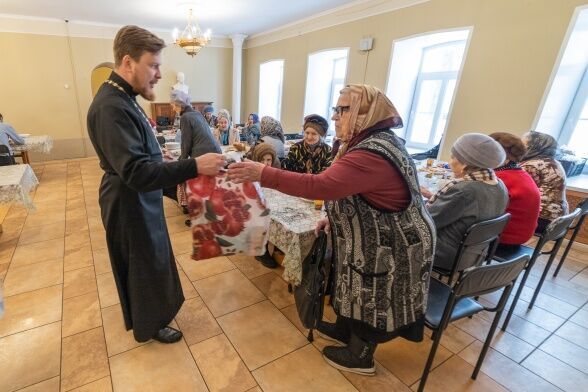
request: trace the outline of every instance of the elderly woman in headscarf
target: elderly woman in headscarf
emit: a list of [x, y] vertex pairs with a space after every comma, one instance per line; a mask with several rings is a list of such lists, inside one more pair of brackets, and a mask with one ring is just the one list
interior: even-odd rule
[[270, 116], [265, 116], [261, 118], [260, 129], [260, 143], [268, 143], [275, 149], [278, 159], [282, 160], [285, 156], [284, 148], [285, 138], [281, 123], [277, 120]]
[[276, 168], [280, 168], [281, 166], [279, 161], [275, 150], [272, 146], [267, 143], [260, 143], [255, 146], [252, 151], [251, 158], [254, 161], [263, 163], [267, 166], [275, 167]]
[[260, 124], [259, 117], [256, 113], [252, 113], [248, 115], [248, 120], [244, 127], [242, 128], [240, 137], [241, 141], [245, 142], [251, 146], [253, 146], [257, 143], [261, 136], [260, 133]]
[[203, 114], [206, 121], [209, 127], [213, 128], [217, 126], [217, 119], [215, 115], [213, 114], [214, 112], [214, 108], [210, 105], [206, 105], [203, 110]]
[[227, 109], [221, 109], [217, 114], [217, 126], [214, 131], [214, 135], [218, 143], [222, 146], [232, 145], [234, 143], [239, 141], [239, 136], [237, 130], [233, 128], [230, 114]]
[[282, 163], [282, 167], [286, 170], [301, 173], [317, 174], [325, 170], [332, 163], [331, 152], [331, 147], [323, 141], [328, 129], [328, 121], [321, 116], [316, 114], [312, 114], [305, 117], [303, 126], [304, 134], [303, 140], [291, 146], [290, 150], [287, 157]]
[[435, 241], [435, 229], [419, 192], [416, 169], [403, 144], [391, 129], [401, 127], [402, 121], [393, 105], [385, 95], [375, 87], [364, 85], [350, 85], [342, 89], [333, 115], [337, 136], [343, 141], [335, 162], [321, 174], [305, 174], [283, 171], [252, 162], [235, 163], [229, 167], [229, 177], [236, 181], [260, 181], [262, 186], [276, 189], [284, 193], [305, 198], [326, 200], [327, 217], [318, 222], [316, 230], [324, 229], [332, 235], [335, 274], [332, 296], [337, 319], [335, 323], [321, 322], [317, 331], [328, 339], [341, 342], [345, 345], [324, 347], [323, 356], [327, 362], [336, 368], [367, 375], [375, 374], [373, 355], [377, 345], [399, 336], [415, 341], [422, 341], [430, 271]]
[[449, 271], [452, 269], [457, 251], [464, 234], [471, 225], [478, 222], [498, 217], [504, 213], [508, 202], [508, 196], [506, 188], [502, 182], [497, 178], [493, 168], [501, 165], [506, 158], [505, 152], [501, 145], [487, 135], [476, 133], [468, 133], [458, 138], [451, 149], [451, 158], [449, 164], [454, 176], [453, 180], [442, 188], [434, 195], [423, 188], [423, 196], [430, 197], [426, 206], [434, 221], [437, 232], [437, 244], [434, 263], [435, 267]]
[[532, 178], [539, 189], [541, 196], [541, 207], [536, 232], [541, 233], [552, 220], [569, 213], [566, 196], [566, 186], [565, 188], [566, 176], [565, 171], [562, 166], [555, 158], [558, 147], [557, 141], [550, 135], [538, 132], [532, 131], [525, 134], [522, 139], [525, 145], [527, 150], [521, 161], [521, 166]]
[[497, 132], [489, 135], [502, 146], [506, 154], [506, 159], [503, 164], [494, 170], [498, 178], [502, 180], [508, 191], [509, 200], [506, 212], [511, 214], [510, 220], [500, 236], [500, 246], [517, 246], [525, 243], [532, 237], [539, 217], [541, 196], [537, 186], [529, 174], [522, 169], [519, 163], [526, 152], [524, 144], [520, 137], [506, 132]]

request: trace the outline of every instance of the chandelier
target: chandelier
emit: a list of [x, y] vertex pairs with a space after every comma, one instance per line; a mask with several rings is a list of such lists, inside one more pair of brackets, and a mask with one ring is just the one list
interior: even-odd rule
[[209, 28], [204, 34], [198, 24], [193, 19], [193, 14], [192, 9], [189, 9], [188, 14], [188, 24], [187, 24], [180, 36], [178, 29], [174, 29], [172, 36], [174, 40], [174, 43], [184, 49], [188, 55], [193, 56], [199, 53], [202, 48], [209, 43], [211, 36], [211, 32]]

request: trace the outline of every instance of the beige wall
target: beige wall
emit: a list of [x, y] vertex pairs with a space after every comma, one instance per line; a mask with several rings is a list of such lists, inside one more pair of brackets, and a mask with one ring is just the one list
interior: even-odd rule
[[[461, 134], [473, 131], [489, 133], [500, 130], [521, 134], [530, 129], [556, 60], [563, 39], [575, 8], [587, 2], [580, 0], [433, 0], [423, 4], [371, 17], [245, 50], [244, 63], [244, 79], [243, 114], [257, 111], [259, 74], [259, 64], [272, 59], [285, 59], [281, 121], [287, 131], [300, 129], [303, 116], [307, 58], [310, 52], [337, 47], [350, 47], [347, 82], [371, 84], [385, 90], [393, 40], [433, 31], [473, 26], [473, 32], [448, 127], [441, 157], [448, 158], [449, 147]], [[358, 50], [358, 41], [365, 36], [374, 36], [374, 48], [368, 56]]]
[[[71, 38], [71, 53], [66, 36], [59, 36], [13, 33], [0, 33], [0, 72], [2, 79], [0, 86], [0, 112], [4, 115], [5, 121], [13, 125], [18, 131], [34, 134], [50, 134], [54, 139], [54, 148], [50, 155], [32, 154], [32, 161], [81, 157], [95, 155], [87, 136], [86, 115], [92, 98], [91, 89], [91, 71], [97, 65], [106, 61], [112, 61], [112, 39], [84, 38]], [[171, 46], [164, 50], [163, 76], [156, 87], [157, 101], [168, 101], [171, 86], [176, 83], [175, 74], [179, 71], [184, 72], [194, 101], [211, 100], [217, 107], [231, 107], [232, 49], [207, 47], [195, 58], [188, 56], [179, 48]], [[150, 114], [149, 103], [142, 101], [143, 105]]]

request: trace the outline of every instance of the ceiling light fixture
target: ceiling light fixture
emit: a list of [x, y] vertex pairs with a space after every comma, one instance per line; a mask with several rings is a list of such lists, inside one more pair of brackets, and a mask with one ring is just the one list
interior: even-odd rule
[[188, 14], [188, 23], [180, 36], [178, 29], [174, 29], [172, 36], [174, 40], [174, 43], [184, 49], [188, 55], [193, 56], [199, 53], [202, 48], [209, 43], [211, 36], [211, 32], [209, 28], [204, 34], [198, 24], [193, 19], [193, 14], [192, 9], [189, 9]]

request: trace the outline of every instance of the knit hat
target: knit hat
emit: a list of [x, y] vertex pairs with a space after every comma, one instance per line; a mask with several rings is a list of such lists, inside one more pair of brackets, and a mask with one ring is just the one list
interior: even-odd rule
[[186, 93], [182, 91], [178, 90], [172, 90], [170, 96], [170, 102], [180, 104], [183, 106], [191, 106], [191, 100], [190, 96]]
[[257, 162], [261, 162], [264, 156], [268, 154], [272, 156], [272, 163], [276, 161], [276, 157], [277, 157], [276, 151], [273, 146], [267, 143], [260, 143], [254, 147], [252, 154], [252, 159]]
[[304, 120], [303, 130], [309, 127], [317, 131], [322, 138], [326, 135], [328, 128], [328, 123], [326, 119], [319, 115], [315, 114], [312, 114], [305, 117]]
[[521, 161], [526, 151], [524, 144], [521, 138], [515, 135], [505, 132], [496, 132], [489, 135], [492, 138], [498, 142], [502, 146], [506, 153], [508, 160], [517, 163]]
[[214, 111], [213, 107], [210, 105], [206, 105], [203, 110], [203, 113], [213, 113]]
[[457, 139], [451, 149], [452, 155], [460, 162], [470, 167], [479, 168], [495, 168], [501, 165], [506, 160], [506, 153], [500, 144], [490, 137], [486, 135], [478, 133], [469, 133], [463, 135]]

